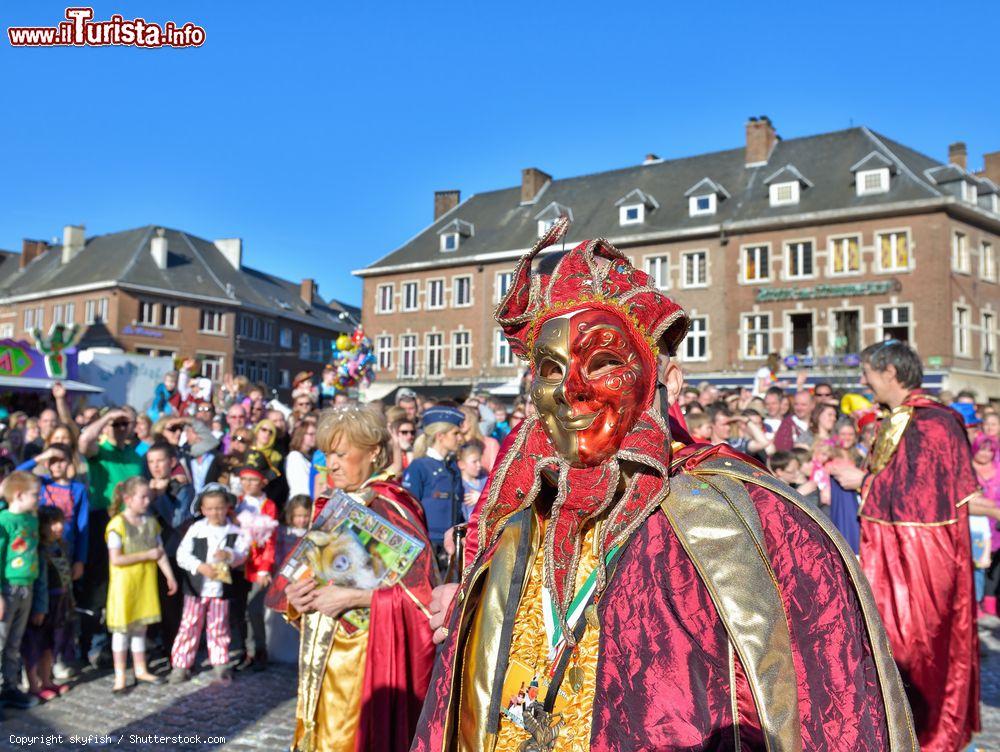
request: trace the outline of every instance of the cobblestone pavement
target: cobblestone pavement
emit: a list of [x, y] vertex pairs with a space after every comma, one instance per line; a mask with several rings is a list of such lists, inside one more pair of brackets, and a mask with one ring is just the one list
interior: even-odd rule
[[[156, 750], [225, 750], [279, 752], [286, 749], [293, 733], [296, 683], [295, 667], [288, 665], [271, 665], [266, 672], [237, 674], [230, 685], [213, 684], [210, 671], [199, 673], [188, 683], [179, 685], [141, 686], [120, 697], [111, 694], [112, 677], [109, 672], [86, 671], [66, 696], [27, 711], [6, 710], [6, 720], [0, 723], [0, 750], [14, 749], [151, 751]], [[980, 752], [1000, 752], [1000, 619], [992, 618], [980, 623], [983, 731], [973, 742]], [[141, 738], [153, 734], [184, 737], [201, 736], [200, 740], [158, 743]], [[29, 746], [11, 736], [40, 737], [48, 734], [64, 736], [61, 743], [37, 741]], [[70, 742], [70, 735], [89, 737], [87, 744]], [[101, 736], [112, 737], [110, 742], [94, 738]], [[211, 735], [225, 740], [210, 740]]]
[[[5, 710], [6, 719], [0, 724], [0, 750], [104, 750], [152, 752], [156, 750], [225, 750], [278, 752], [288, 749], [294, 728], [296, 681], [296, 667], [289, 665], [272, 664], [265, 672], [239, 672], [228, 686], [214, 683], [211, 670], [201, 671], [185, 684], [153, 686], [144, 684], [119, 697], [111, 693], [113, 678], [111, 672], [87, 670], [66, 696], [25, 711]], [[144, 738], [154, 734], [186, 738], [160, 741]], [[62, 741], [44, 741], [37, 737], [62, 734]], [[30, 746], [13, 735], [37, 738]], [[90, 738], [73, 742], [71, 735]], [[110, 737], [110, 741], [97, 738], [102, 736]]]

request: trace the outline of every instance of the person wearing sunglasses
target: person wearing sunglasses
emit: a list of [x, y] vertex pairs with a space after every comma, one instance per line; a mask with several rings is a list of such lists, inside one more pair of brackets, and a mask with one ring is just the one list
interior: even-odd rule
[[413, 447], [416, 434], [415, 423], [407, 417], [402, 417], [392, 422], [389, 427], [393, 445], [394, 460], [392, 465], [394, 472], [401, 474], [409, 465], [413, 458]]
[[110, 655], [110, 646], [106, 631], [99, 616], [106, 605], [109, 576], [108, 551], [104, 537], [109, 520], [108, 509], [113, 499], [114, 490], [118, 483], [142, 474], [146, 465], [131, 442], [135, 413], [125, 409], [113, 409], [83, 429], [79, 441], [79, 452], [87, 459], [89, 483], [88, 558], [80, 584], [78, 604], [82, 608], [80, 643], [82, 654], [96, 663], [105, 651]]

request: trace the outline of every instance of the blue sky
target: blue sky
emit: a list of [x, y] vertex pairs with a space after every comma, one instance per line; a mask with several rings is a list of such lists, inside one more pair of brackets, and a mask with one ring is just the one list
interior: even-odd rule
[[69, 48], [15, 49], [6, 40], [6, 26], [57, 24], [67, 4], [36, 0], [5, 0], [0, 11], [0, 78], [2, 82], [0, 248], [20, 250], [22, 238], [60, 237], [63, 224], [85, 223], [88, 236], [153, 223], [207, 237], [243, 237], [245, 263], [294, 279], [316, 277], [322, 294], [359, 303], [361, 284], [347, 273], [389, 252], [431, 222], [434, 190], [460, 188], [463, 195], [518, 184], [522, 167], [536, 166], [560, 178], [638, 163], [648, 151], [669, 158], [740, 146], [746, 116], [768, 114], [785, 139], [864, 124], [943, 161], [950, 141], [967, 141], [971, 167], [980, 168], [984, 151], [1000, 150], [1000, 58], [987, 46], [988, 30], [1000, 28], [1000, 4], [993, 2], [689, 3], [542, 3], [142, 2], [94, 3], [96, 20], [115, 13], [157, 21], [194, 22], [206, 28], [207, 42], [198, 49]]

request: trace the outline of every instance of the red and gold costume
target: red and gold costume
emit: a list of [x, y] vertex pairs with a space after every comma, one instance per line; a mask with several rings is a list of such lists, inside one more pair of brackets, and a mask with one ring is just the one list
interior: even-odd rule
[[870, 460], [868, 476], [862, 490], [860, 555], [863, 570], [868, 577], [909, 698], [921, 747], [926, 752], [947, 752], [964, 749], [979, 726], [979, 654], [967, 502], [978, 488], [964, 425], [957, 413], [920, 393], [912, 394], [882, 420]]
[[[435, 577], [436, 569], [420, 504], [393, 480], [384, 475], [371, 479], [354, 496], [395, 526], [424, 542], [426, 547], [399, 583], [372, 592], [368, 630], [353, 631], [340, 620], [317, 612], [299, 615], [289, 606], [289, 620], [300, 628], [299, 684], [295, 737], [292, 749], [301, 752], [399, 752], [409, 748], [431, 674], [434, 652], [427, 610]], [[314, 518], [326, 500], [318, 499], [314, 511]]]
[[533, 363], [532, 399], [538, 410], [508, 439], [481, 499], [476, 534], [469, 543], [477, 549], [448, 618], [449, 638], [439, 658], [413, 748], [416, 752], [575, 750], [916, 750], [916, 744], [902, 687], [869, 589], [853, 555], [825, 519], [759, 466], [725, 447], [671, 445], [671, 431], [655, 404], [658, 345], [674, 349], [686, 331], [686, 315], [605, 240], [587, 241], [561, 257], [550, 271], [532, 269], [534, 257], [566, 231], [562, 220], [521, 261], [496, 315], [515, 352]]

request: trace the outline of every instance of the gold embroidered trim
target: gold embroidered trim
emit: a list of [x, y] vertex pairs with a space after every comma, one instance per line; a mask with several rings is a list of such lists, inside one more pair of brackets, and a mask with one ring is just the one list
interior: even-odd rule
[[956, 503], [956, 510], [962, 506], [967, 504], [973, 498], [979, 495], [980, 492], [978, 490], [971, 493], [961, 500]]
[[887, 415], [883, 416], [869, 459], [868, 467], [871, 472], [876, 474], [886, 467], [891, 460], [901, 440], [903, 434], [912, 419], [914, 408], [906, 405], [900, 405], [890, 411]]
[[859, 514], [859, 518], [877, 524], [887, 526], [910, 527], [924, 527], [928, 528], [949, 526], [957, 523], [958, 519], [951, 519], [942, 521], [932, 522], [900, 521], [890, 521], [879, 519], [863, 514]]

